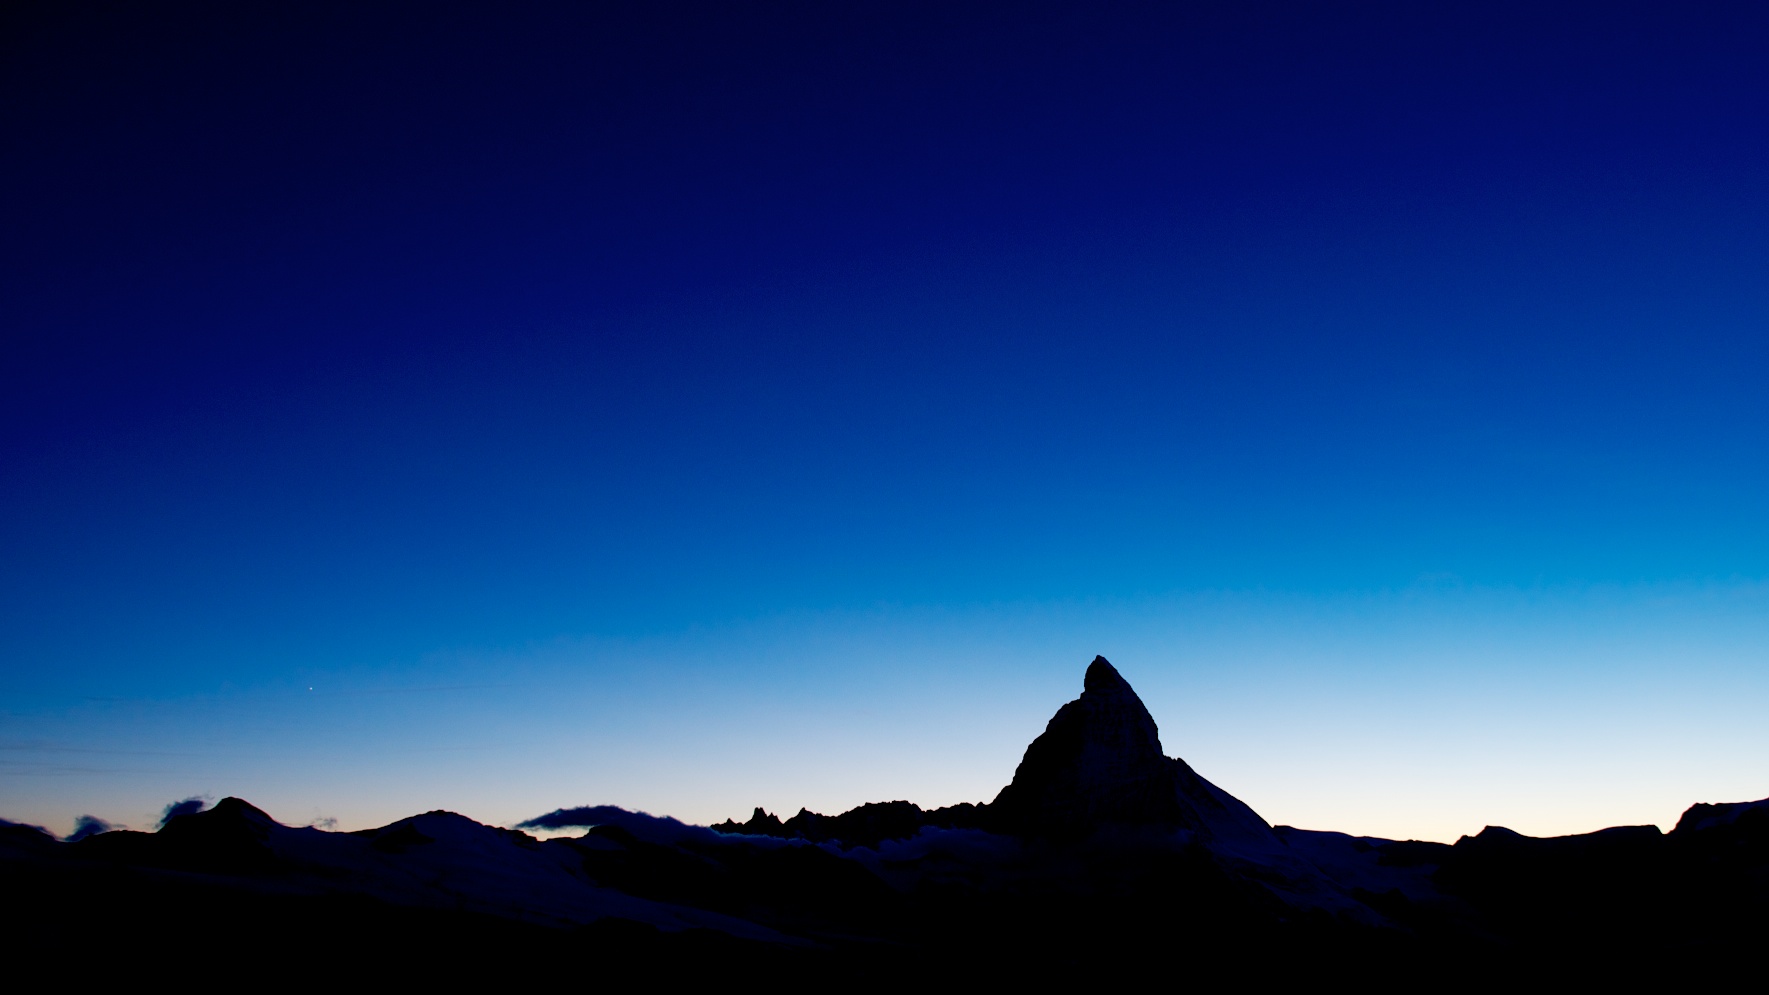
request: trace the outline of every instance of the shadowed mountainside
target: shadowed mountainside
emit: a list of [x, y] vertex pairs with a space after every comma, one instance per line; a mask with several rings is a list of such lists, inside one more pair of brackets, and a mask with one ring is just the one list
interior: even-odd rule
[[[831, 817], [803, 811], [784, 821], [758, 809], [748, 821], [701, 828], [606, 806], [558, 810], [505, 830], [439, 810], [352, 834], [288, 827], [237, 797], [200, 812], [181, 805], [157, 832], [108, 831], [61, 843], [35, 827], [0, 823], [0, 871], [6, 887], [6, 934], [20, 948], [92, 962], [175, 967], [196, 956], [253, 965], [299, 948], [304, 964], [454, 981], [478, 972], [496, 980], [595, 965], [643, 967], [658, 977], [727, 980], [735, 970], [809, 978], [858, 969], [875, 978], [1128, 980], [1184, 961], [1190, 978], [1233, 970], [1308, 979], [1327, 969], [1397, 983], [1423, 969], [1502, 979], [1517, 971], [1627, 972], [1751, 951], [1769, 919], [1769, 802], [1693, 806], [1669, 835], [1649, 826], [1538, 840], [1494, 826], [1452, 845], [1367, 838], [1269, 825], [1249, 808], [1162, 751], [1156, 724], [1127, 682], [1101, 657], [1088, 666], [1082, 696], [1059, 709], [993, 803], [924, 810], [906, 800], [871, 804]], [[520, 829], [585, 828], [583, 834], [541, 840]]]
[[1205, 839], [1275, 842], [1269, 826], [1250, 808], [1197, 775], [1184, 761], [1164, 755], [1155, 723], [1136, 693], [1109, 662], [1097, 656], [1085, 673], [1083, 694], [1057, 711], [1044, 732], [1028, 748], [1012, 780], [991, 804], [989, 824], [997, 830], [1025, 836], [1081, 838], [1108, 826], [1194, 831]]
[[1075, 841], [1107, 829], [1191, 833], [1202, 839], [1278, 845], [1269, 826], [1249, 807], [1196, 774], [1183, 760], [1164, 756], [1156, 724], [1133, 689], [1104, 657], [1096, 657], [1086, 670], [1082, 696], [1063, 706], [1029, 747], [1010, 782], [988, 806], [964, 804], [925, 812], [907, 801], [868, 804], [834, 817], [803, 810], [785, 822], [758, 808], [747, 823], [726, 822], [713, 827], [721, 831], [868, 845], [881, 839], [912, 835], [922, 827], [983, 829], [1024, 838]]

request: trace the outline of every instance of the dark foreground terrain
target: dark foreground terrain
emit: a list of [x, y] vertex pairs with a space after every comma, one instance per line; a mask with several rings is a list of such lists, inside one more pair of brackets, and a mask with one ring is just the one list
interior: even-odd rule
[[0, 825], [6, 940], [14, 961], [50, 966], [66, 979], [202, 977], [227, 969], [242, 983], [330, 984], [342, 981], [514, 983], [687, 982], [743, 988], [799, 983], [848, 987], [1123, 982], [1418, 986], [1716, 979], [1747, 969], [1769, 933], [1769, 802], [1693, 806], [1668, 835], [1650, 826], [1539, 840], [1494, 827], [1450, 845], [1373, 839], [1269, 826], [1252, 810], [1162, 751], [1154, 722], [1127, 683], [1101, 658], [1088, 669], [1083, 696], [1060, 710], [993, 803], [925, 811], [905, 801], [870, 805], [837, 816], [756, 814], [709, 829], [607, 807], [560, 810], [523, 824], [532, 829], [584, 828], [582, 835], [543, 839], [436, 811], [356, 834], [287, 827], [238, 798], [171, 819], [156, 833], [114, 831], [63, 843], [30, 826]]

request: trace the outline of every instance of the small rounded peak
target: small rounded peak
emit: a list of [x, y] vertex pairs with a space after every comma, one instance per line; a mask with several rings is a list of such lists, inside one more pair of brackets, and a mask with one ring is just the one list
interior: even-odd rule
[[255, 822], [275, 824], [275, 820], [260, 809], [241, 798], [230, 796], [222, 799], [209, 811], [217, 817], [240, 818]]
[[1087, 669], [1084, 678], [1084, 691], [1104, 690], [1117, 687], [1127, 687], [1127, 683], [1113, 666], [1102, 656], [1096, 656]]

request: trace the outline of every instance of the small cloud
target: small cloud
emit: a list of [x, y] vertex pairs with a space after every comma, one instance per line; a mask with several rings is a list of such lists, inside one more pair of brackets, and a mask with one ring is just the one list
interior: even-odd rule
[[335, 830], [338, 824], [338, 820], [333, 817], [318, 817], [308, 823], [308, 827], [318, 829], [329, 832]]
[[726, 838], [708, 828], [687, 825], [668, 817], [657, 817], [641, 812], [632, 812], [613, 806], [589, 806], [567, 809], [561, 809], [515, 824], [517, 829], [554, 831], [575, 828], [588, 828], [607, 825], [620, 828], [643, 840], [671, 845], [689, 839], [704, 842], [722, 842]]
[[76, 842], [95, 835], [107, 832], [119, 827], [114, 826], [106, 821], [89, 814], [83, 814], [76, 819], [74, 831], [63, 839], [64, 842]]
[[156, 827], [163, 828], [174, 819], [180, 816], [195, 814], [202, 811], [208, 802], [206, 798], [198, 796], [189, 798], [167, 805]]
[[608, 821], [611, 807], [598, 806], [567, 809], [560, 809], [516, 824], [517, 829], [532, 829], [557, 830], [571, 828], [587, 828], [596, 826]]

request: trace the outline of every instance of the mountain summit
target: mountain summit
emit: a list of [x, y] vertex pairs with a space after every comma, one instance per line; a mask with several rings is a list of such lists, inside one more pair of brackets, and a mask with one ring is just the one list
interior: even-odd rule
[[1186, 762], [1164, 755], [1157, 725], [1132, 687], [1106, 658], [1097, 655], [1084, 673], [1082, 696], [1062, 706], [1027, 749], [1010, 783], [987, 805], [962, 804], [927, 812], [907, 802], [868, 805], [833, 818], [804, 811], [785, 822], [759, 808], [747, 823], [728, 821], [712, 828], [724, 832], [872, 844], [881, 839], [911, 836], [922, 827], [979, 828], [1026, 838], [1081, 840], [1103, 829], [1167, 834], [1186, 830], [1202, 841], [1260, 848], [1283, 847], [1269, 825], [1248, 806], [1198, 775]]
[[1097, 656], [1086, 670], [1081, 697], [1063, 706], [1028, 748], [1012, 780], [990, 806], [993, 821], [1004, 830], [1027, 836], [1079, 837], [1106, 827], [1193, 831], [1208, 839], [1276, 842], [1268, 825], [1247, 806], [1197, 775], [1184, 761], [1164, 755], [1156, 723], [1130, 685], [1103, 656]]
[[[718, 985], [748, 975], [816, 985], [833, 976], [883, 976], [893, 987], [924, 989], [929, 976], [1126, 987], [1180, 964], [1254, 964], [1312, 984], [1324, 965], [1347, 964], [1382, 988], [1490, 969], [1490, 988], [1523, 976], [1590, 976], [1594, 965], [1684, 971], [1690, 957], [1748, 964], [1769, 927], [1769, 800], [1692, 807], [1670, 834], [1646, 825], [1540, 840], [1494, 826], [1452, 845], [1269, 826], [1249, 808], [1164, 753], [1155, 721], [1112, 664], [1097, 657], [1087, 669], [1081, 695], [1058, 710], [993, 803], [924, 810], [905, 800], [868, 804], [831, 817], [803, 810], [784, 821], [759, 808], [747, 823], [700, 827], [605, 805], [560, 809], [504, 829], [438, 810], [352, 833], [285, 826], [237, 797], [168, 818], [156, 833], [109, 830], [70, 842], [0, 818], [0, 936], [67, 961], [184, 966], [192, 935], [211, 940], [233, 973], [249, 972], [295, 948], [330, 971], [459, 983], [464, 967], [500, 980], [525, 970], [545, 986], [591, 962], [631, 974], [663, 965]], [[148, 918], [93, 915], [108, 908], [153, 908]], [[575, 828], [584, 834], [538, 839], [519, 830]]]

